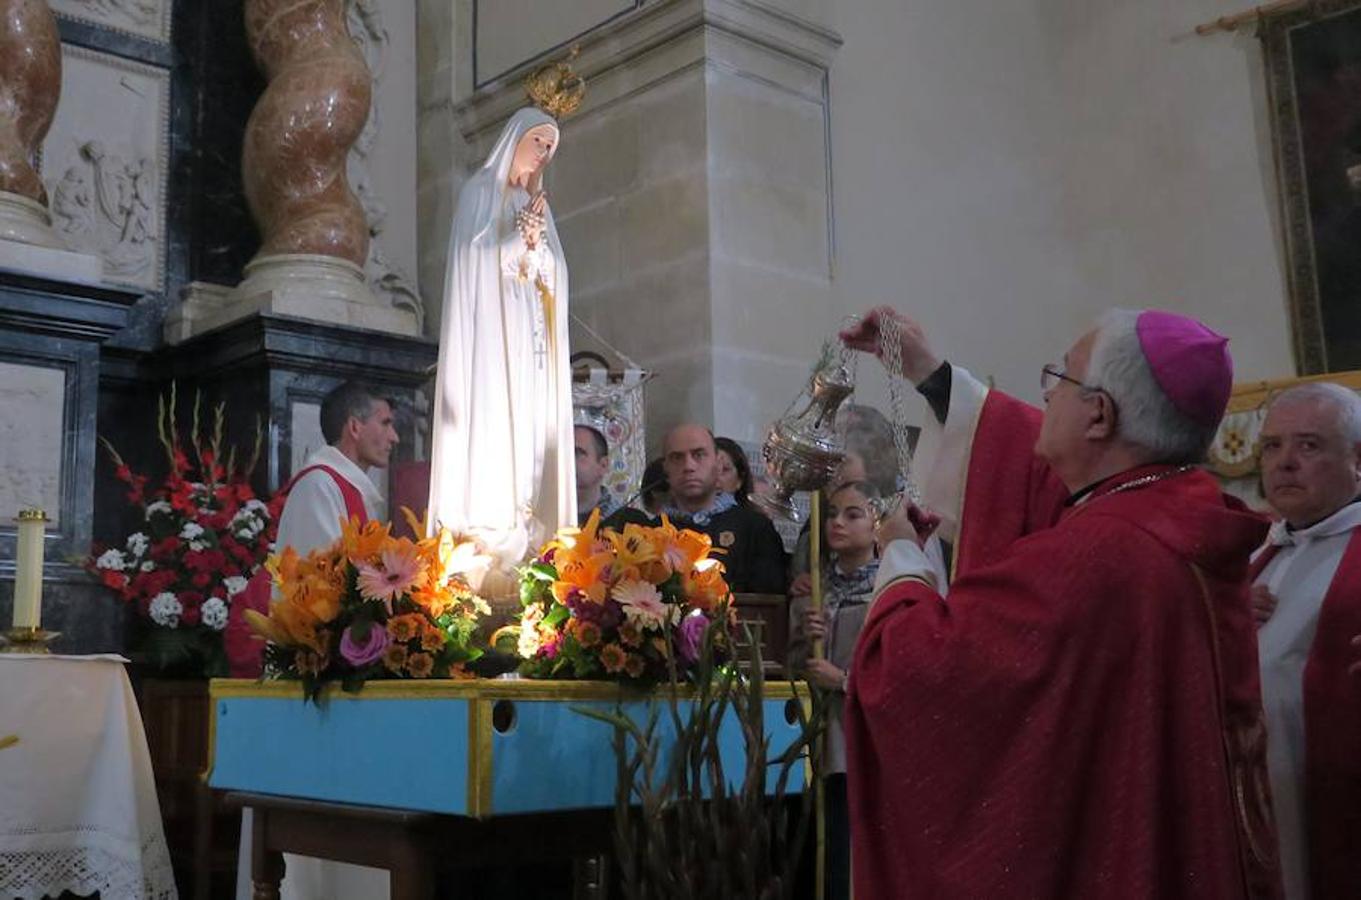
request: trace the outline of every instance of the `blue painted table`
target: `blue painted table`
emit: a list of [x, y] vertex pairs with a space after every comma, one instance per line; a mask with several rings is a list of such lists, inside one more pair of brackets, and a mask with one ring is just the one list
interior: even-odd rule
[[[620, 706], [642, 724], [650, 702], [666, 705], [665, 696], [625, 692], [611, 683], [504, 680], [370, 682], [357, 696], [329, 688], [317, 704], [304, 704], [299, 683], [216, 680], [210, 685], [213, 707], [209, 784], [255, 812], [251, 854], [256, 897], [276, 897], [284, 851], [390, 869], [392, 900], [430, 897], [435, 867], [559, 858], [578, 859], [609, 853], [616, 775], [611, 727], [577, 712], [581, 706], [610, 711]], [[773, 757], [797, 739], [799, 727], [789, 705], [800, 702], [789, 683], [767, 683], [763, 712]], [[743, 738], [731, 714], [720, 732], [726, 772], [742, 772]], [[797, 766], [791, 774], [789, 792], [800, 791], [806, 772]], [[588, 869], [578, 868], [579, 886], [602, 877], [585, 878]]]
[[[214, 680], [211, 686], [213, 713], [210, 786], [217, 789], [473, 817], [611, 807], [614, 803], [616, 768], [609, 726], [577, 712], [578, 706], [610, 711], [619, 705], [642, 724], [649, 703], [666, 704], [662, 696], [625, 692], [612, 683], [515, 680], [376, 681], [354, 695], [328, 688], [318, 704], [303, 704], [299, 683]], [[789, 720], [787, 705], [796, 701], [789, 683], [767, 683], [764, 716], [773, 756], [798, 739], [799, 725]], [[719, 732], [726, 771], [741, 773], [744, 749], [740, 728], [731, 713]], [[791, 790], [799, 790], [805, 773], [799, 767], [791, 779]], [[664, 740], [670, 724], [664, 713], [659, 731]], [[773, 791], [776, 774], [772, 769], [767, 788]]]

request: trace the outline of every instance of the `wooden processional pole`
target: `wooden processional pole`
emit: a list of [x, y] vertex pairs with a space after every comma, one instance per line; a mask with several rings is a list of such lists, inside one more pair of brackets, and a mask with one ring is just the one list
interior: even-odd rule
[[[811, 491], [809, 531], [809, 567], [811, 582], [810, 607], [814, 616], [820, 615], [822, 610], [822, 590], [820, 565], [821, 547], [821, 489]], [[826, 847], [825, 798], [822, 777], [814, 772], [816, 843], [815, 868], [815, 900], [823, 900], [825, 887]], [[824, 642], [819, 639], [812, 642], [811, 654], [814, 659], [825, 658]], [[826, 759], [826, 733], [824, 729], [822, 759]]]

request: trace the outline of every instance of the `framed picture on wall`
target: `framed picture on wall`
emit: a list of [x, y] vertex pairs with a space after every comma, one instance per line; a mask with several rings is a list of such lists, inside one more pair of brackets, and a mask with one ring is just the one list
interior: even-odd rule
[[1269, 102], [1285, 228], [1290, 309], [1297, 364], [1301, 375], [1361, 369], [1361, 0], [1316, 0], [1293, 11], [1263, 17], [1260, 33], [1266, 57]]

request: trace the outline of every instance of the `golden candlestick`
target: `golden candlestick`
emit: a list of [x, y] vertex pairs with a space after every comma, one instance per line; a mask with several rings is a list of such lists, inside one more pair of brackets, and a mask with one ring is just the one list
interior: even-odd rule
[[0, 653], [49, 653], [48, 644], [60, 634], [44, 630], [40, 627], [45, 529], [48, 518], [42, 509], [21, 509], [15, 519], [17, 527], [15, 583], [12, 626], [9, 630], [0, 632]]
[[16, 627], [0, 632], [0, 653], [9, 654], [50, 654], [49, 644], [62, 633], [34, 627], [30, 628], [20, 628]]

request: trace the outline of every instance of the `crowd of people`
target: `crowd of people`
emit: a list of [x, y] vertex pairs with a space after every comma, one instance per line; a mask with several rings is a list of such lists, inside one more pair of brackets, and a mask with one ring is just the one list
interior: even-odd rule
[[[827, 820], [827, 895], [901, 897], [1286, 897], [1296, 900], [1361, 896], [1361, 396], [1336, 384], [1306, 383], [1272, 397], [1261, 432], [1260, 470], [1270, 518], [1228, 496], [1201, 464], [1225, 410], [1234, 378], [1227, 340], [1194, 320], [1172, 313], [1112, 311], [1075, 341], [1059, 363], [1042, 366], [1043, 410], [1021, 403], [936, 356], [915, 320], [880, 307], [842, 335], [852, 348], [881, 352], [880, 322], [894, 316], [902, 368], [925, 402], [930, 451], [917, 459], [926, 508], [890, 501], [902, 486], [890, 423], [868, 406], [845, 409], [846, 460], [826, 489], [819, 558], [805, 530], [790, 552], [753, 497], [753, 467], [739, 444], [693, 422], [671, 428], [633, 497], [614, 497], [603, 487], [612, 449], [599, 429], [575, 428], [577, 504], [583, 521], [595, 512], [611, 527], [668, 520], [706, 533], [721, 551], [732, 591], [789, 595], [789, 667], [833, 701], [823, 772]], [[385, 514], [364, 468], [384, 465], [396, 439], [390, 406], [376, 395], [349, 384], [329, 397], [321, 412], [328, 442], [293, 483], [279, 539], [308, 546], [326, 542], [328, 514], [358, 506], [370, 517]], [[813, 568], [822, 581], [821, 605], [811, 603]]]

